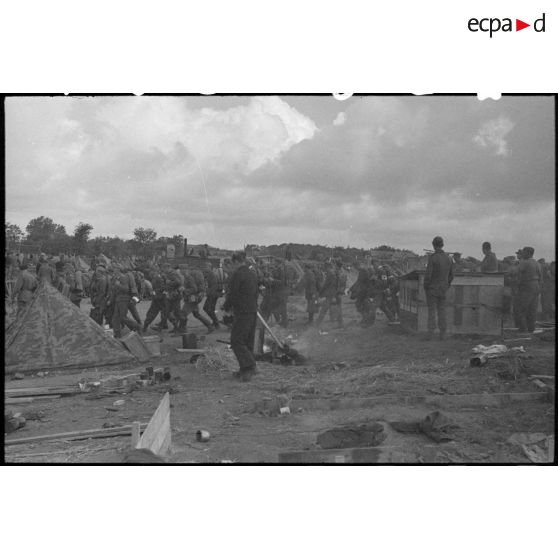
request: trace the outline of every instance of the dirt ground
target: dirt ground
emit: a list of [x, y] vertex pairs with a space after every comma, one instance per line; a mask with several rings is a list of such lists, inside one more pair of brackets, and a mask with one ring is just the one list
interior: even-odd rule
[[[132, 392], [93, 400], [84, 394], [8, 407], [16, 412], [42, 411], [42, 420], [28, 420], [24, 428], [6, 436], [5, 440], [38, 435], [129, 424], [137, 420], [147, 423], [165, 392], [170, 391], [171, 407], [172, 450], [165, 460], [174, 463], [278, 463], [280, 453], [320, 449], [316, 442], [317, 435], [330, 428], [380, 421], [387, 435], [378, 463], [531, 463], [521, 447], [507, 440], [514, 433], [554, 434], [554, 391], [534, 385], [528, 376], [533, 374], [555, 376], [554, 341], [539, 337], [515, 342], [500, 338], [454, 337], [442, 342], [425, 340], [422, 336], [405, 333], [396, 325], [390, 326], [380, 312], [373, 327], [361, 328], [354, 304], [347, 299], [344, 304], [345, 328], [340, 330], [326, 320], [324, 336], [305, 326], [304, 299], [294, 295], [289, 301], [289, 330], [275, 330], [296, 340], [292, 346], [311, 360], [304, 366], [259, 363], [259, 372], [250, 383], [240, 383], [231, 377], [237, 366], [229, 347], [215, 340], [229, 340], [226, 328], [206, 336], [203, 342], [210, 352], [193, 364], [189, 356], [174, 350], [182, 344], [181, 338], [162, 333], [162, 357], [144, 363], [101, 369], [50, 372], [48, 377], [27, 377], [22, 380], [6, 379], [6, 388], [77, 383], [81, 379], [94, 380], [112, 375], [143, 371], [147, 365], [170, 367], [172, 378], [168, 383], [136, 389]], [[54, 441], [5, 446], [5, 461], [15, 463], [118, 463], [130, 445], [129, 436], [75, 441]], [[450, 441], [438, 443], [424, 435], [396, 432], [388, 423], [395, 421], [420, 421], [433, 411], [440, 411], [457, 426]], [[519, 361], [506, 358], [490, 360], [484, 367], [470, 367], [471, 347], [505, 342], [509, 347], [523, 345], [526, 354]], [[452, 394], [538, 393], [542, 398], [481, 404], [476, 401], [452, 404]], [[345, 401], [370, 398], [366, 407], [328, 409], [329, 401]], [[205, 328], [190, 316], [189, 331], [205, 336]], [[195, 434], [201, 428], [212, 435], [208, 443], [196, 442]], [[139, 303], [140, 315], [144, 316], [150, 302]], [[277, 408], [288, 406], [291, 414], [277, 414]], [[424, 402], [419, 396], [441, 396]], [[114, 406], [114, 401], [124, 399], [124, 405]], [[88, 314], [89, 306], [84, 302], [81, 309]]]

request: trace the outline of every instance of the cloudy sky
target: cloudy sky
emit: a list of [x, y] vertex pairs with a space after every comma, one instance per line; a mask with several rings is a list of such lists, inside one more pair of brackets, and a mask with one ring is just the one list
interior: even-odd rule
[[471, 97], [354, 97], [340, 102], [331, 96], [201, 97], [166, 97], [8, 98], [5, 102], [6, 128], [6, 219], [24, 228], [31, 218], [46, 214], [71, 232], [80, 220], [94, 225], [93, 235], [116, 235], [130, 239], [134, 227], [153, 227], [160, 236], [185, 235], [192, 244], [203, 243], [234, 249], [248, 243], [267, 244], [293, 242], [365, 247], [387, 244], [423, 253], [435, 235], [443, 235], [448, 249], [480, 257], [482, 240], [490, 240], [498, 257], [510, 254], [523, 245], [534, 245], [538, 257], [554, 258], [555, 190], [554, 100], [546, 97], [515, 97], [481, 101]]

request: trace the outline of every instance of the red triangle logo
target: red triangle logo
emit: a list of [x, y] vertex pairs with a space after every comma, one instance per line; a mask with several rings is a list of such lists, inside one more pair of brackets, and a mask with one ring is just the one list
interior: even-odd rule
[[518, 19], [516, 19], [516, 31], [519, 31], [528, 27], [530, 27], [530, 24], [524, 22]]

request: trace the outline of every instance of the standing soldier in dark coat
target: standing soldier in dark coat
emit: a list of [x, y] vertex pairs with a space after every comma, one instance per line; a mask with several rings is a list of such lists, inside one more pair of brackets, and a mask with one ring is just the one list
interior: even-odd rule
[[239, 363], [239, 371], [232, 376], [244, 382], [249, 381], [256, 372], [256, 363], [253, 353], [254, 349], [255, 333], [257, 314], [258, 284], [257, 275], [250, 270], [247, 264], [245, 253], [241, 252], [233, 254], [233, 263], [237, 267], [230, 278], [226, 297], [223, 307], [224, 312], [233, 312], [233, 321], [230, 340], [232, 349]]
[[17, 314], [18, 316], [24, 312], [32, 298], [34, 292], [38, 285], [37, 280], [29, 270], [27, 265], [22, 264], [20, 267], [20, 272], [16, 280], [12, 294], [12, 299], [17, 301]]
[[442, 238], [438, 236], [433, 239], [432, 244], [435, 252], [429, 255], [424, 280], [424, 286], [428, 307], [428, 337], [432, 339], [436, 325], [436, 314], [437, 314], [439, 333], [440, 331], [440, 340], [445, 339], [447, 327], [445, 303], [446, 305], [446, 294], [453, 280], [453, 263], [450, 257], [443, 250], [444, 243]]
[[534, 252], [534, 248], [525, 246], [522, 250], [522, 258], [519, 263], [518, 268], [518, 291], [519, 313], [519, 333], [529, 332], [531, 333], [535, 330], [537, 307], [543, 279], [540, 266], [533, 258]]
[[370, 298], [371, 294], [371, 274], [366, 265], [357, 264], [358, 274], [356, 282], [350, 287], [349, 292], [350, 298], [355, 301], [355, 306], [362, 318], [361, 323], [362, 326], [371, 326], [375, 321], [375, 306], [374, 309]]
[[541, 302], [541, 316], [542, 320], [553, 320], [554, 317], [553, 312], [553, 304], [555, 287], [555, 283], [551, 273], [550, 265], [546, 263], [545, 259], [543, 258], [538, 260], [541, 270], [542, 277]]

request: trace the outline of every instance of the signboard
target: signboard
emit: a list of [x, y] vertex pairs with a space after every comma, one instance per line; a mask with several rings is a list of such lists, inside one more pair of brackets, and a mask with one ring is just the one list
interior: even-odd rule
[[167, 244], [167, 254], [166, 254], [168, 259], [174, 259], [175, 257], [175, 248], [174, 244]]

